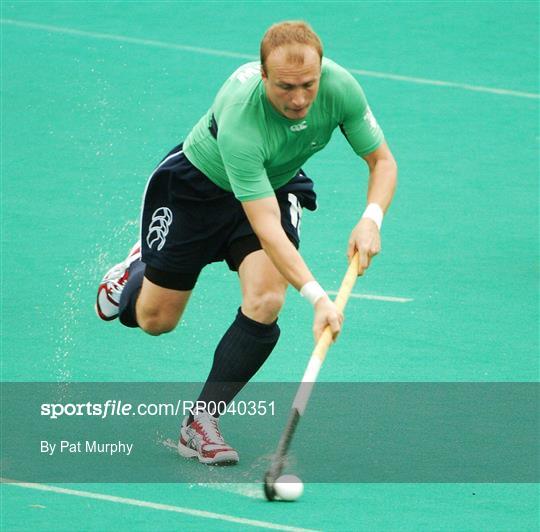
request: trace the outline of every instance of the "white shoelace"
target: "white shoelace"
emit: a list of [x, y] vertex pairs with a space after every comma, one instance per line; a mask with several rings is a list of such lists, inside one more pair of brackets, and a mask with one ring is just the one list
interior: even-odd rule
[[226, 444], [219, 430], [218, 425], [218, 419], [211, 417], [208, 413], [204, 412], [203, 413], [196, 415], [195, 419], [200, 425], [205, 436], [213, 443], [222, 444]]
[[109, 276], [108, 276], [110, 280], [108, 281], [109, 285], [109, 293], [111, 297], [119, 296], [124, 288], [125, 282], [120, 282], [124, 275], [126, 269], [124, 265], [120, 265], [112, 271]]

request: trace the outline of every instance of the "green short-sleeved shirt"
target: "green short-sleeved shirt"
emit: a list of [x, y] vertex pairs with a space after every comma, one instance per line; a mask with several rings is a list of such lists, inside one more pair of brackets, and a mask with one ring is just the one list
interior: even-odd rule
[[[331, 60], [323, 58], [319, 92], [306, 117], [300, 120], [291, 120], [280, 114], [267, 99], [258, 62], [247, 63], [234, 72], [219, 91], [212, 106], [191, 131], [184, 143], [184, 152], [190, 161], [219, 187], [232, 192], [241, 202], [273, 196], [275, 190], [291, 180], [308, 158], [326, 146], [334, 130], [339, 126], [354, 150], [360, 156], [368, 154], [377, 148], [383, 141], [383, 134], [371, 112], [361, 87], [348, 71]], [[217, 141], [209, 130], [213, 116], [217, 126]]]

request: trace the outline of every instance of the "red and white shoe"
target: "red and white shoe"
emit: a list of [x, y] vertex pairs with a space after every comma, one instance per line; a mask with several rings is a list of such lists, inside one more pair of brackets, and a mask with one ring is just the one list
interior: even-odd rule
[[198, 458], [199, 462], [210, 465], [219, 464], [236, 464], [239, 460], [239, 456], [236, 450], [226, 443], [223, 438], [218, 427], [218, 418], [213, 417], [205, 412], [201, 412], [194, 415], [194, 420], [191, 424], [187, 425], [188, 416], [185, 418], [182, 424], [178, 446], [178, 451], [181, 456], [188, 458]]
[[121, 293], [129, 277], [129, 267], [135, 261], [141, 259], [141, 249], [140, 242], [137, 242], [132, 248], [126, 259], [122, 262], [112, 267], [105, 275], [98, 288], [97, 297], [95, 308], [97, 314], [102, 320], [109, 321], [113, 320], [118, 317], [118, 311]]

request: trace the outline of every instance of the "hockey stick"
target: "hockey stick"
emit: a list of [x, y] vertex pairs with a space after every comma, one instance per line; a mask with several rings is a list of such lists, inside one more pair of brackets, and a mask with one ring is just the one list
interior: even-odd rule
[[[284, 466], [286, 455], [298, 423], [305, 410], [320, 369], [332, 342], [332, 335], [330, 326], [326, 326], [313, 351], [294, 400], [288, 420], [280, 439], [270, 467], [266, 473], [264, 480], [264, 489], [266, 497], [269, 501], [274, 500], [275, 496], [274, 484], [281, 474]], [[335, 300], [336, 307], [343, 312], [358, 275], [358, 253], [355, 253], [346, 272]]]

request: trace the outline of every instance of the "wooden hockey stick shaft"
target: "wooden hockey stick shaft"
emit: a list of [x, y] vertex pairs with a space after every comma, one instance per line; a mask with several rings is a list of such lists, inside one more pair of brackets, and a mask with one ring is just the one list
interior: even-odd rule
[[[270, 467], [266, 474], [264, 487], [267, 500], [273, 500], [275, 496], [273, 484], [280, 475], [284, 465], [285, 458], [297, 425], [304, 412], [320, 370], [332, 341], [332, 334], [330, 326], [326, 326], [312, 353], [292, 406], [288, 421], [279, 441], [278, 446]], [[335, 304], [339, 311], [343, 312], [358, 276], [358, 253], [355, 253], [346, 272], [335, 300]]]

